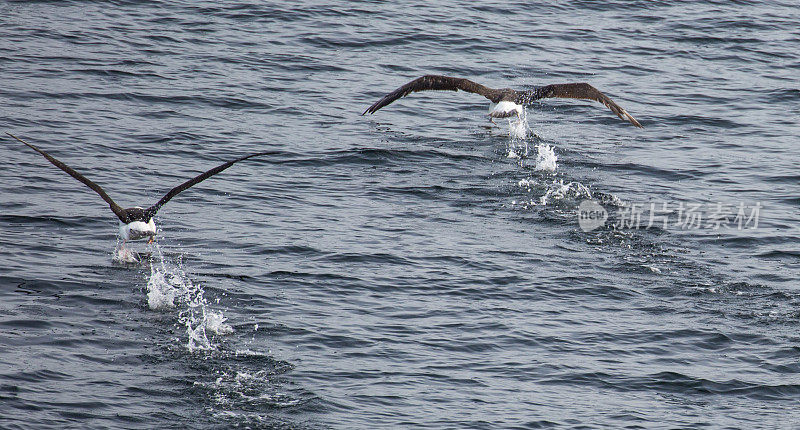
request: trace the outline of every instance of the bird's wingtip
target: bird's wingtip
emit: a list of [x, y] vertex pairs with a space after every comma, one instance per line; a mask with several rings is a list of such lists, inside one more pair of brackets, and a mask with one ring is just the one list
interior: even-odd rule
[[13, 139], [26, 145], [30, 146], [30, 144], [29, 144], [20, 138], [8, 132], [5, 132], [5, 134]]
[[628, 120], [631, 124], [639, 128], [643, 128], [643, 126], [631, 115], [624, 109], [620, 107], [620, 113], [619, 111], [618, 116], [622, 119]]

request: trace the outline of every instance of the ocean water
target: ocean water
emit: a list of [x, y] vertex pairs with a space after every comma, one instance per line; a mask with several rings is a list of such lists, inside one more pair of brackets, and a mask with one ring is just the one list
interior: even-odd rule
[[[149, 205], [186, 178], [243, 154], [273, 149], [277, 155], [247, 160], [175, 197], [157, 215], [158, 242], [132, 244], [140, 263], [115, 253], [117, 222], [100, 197], [15, 140], [0, 138], [0, 428], [332, 428], [791, 428], [800, 424], [800, 231], [798, 58], [800, 10], [795, 2], [576, 1], [572, 2], [400, 2], [5, 1], [0, 4], [0, 130], [28, 139], [96, 181], [122, 206]], [[486, 99], [466, 93], [415, 93], [367, 117], [360, 114], [381, 96], [424, 73], [465, 77], [489, 86], [523, 88], [551, 83], [589, 82], [615, 100], [645, 126], [636, 129], [596, 102], [550, 99], [528, 107], [522, 120], [488, 122]]]

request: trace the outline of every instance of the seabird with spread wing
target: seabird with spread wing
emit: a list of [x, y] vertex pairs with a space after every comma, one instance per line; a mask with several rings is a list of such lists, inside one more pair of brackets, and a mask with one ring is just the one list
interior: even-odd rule
[[370, 114], [413, 92], [436, 90], [463, 91], [482, 95], [492, 102], [489, 112], [490, 119], [520, 116], [523, 111], [523, 106], [529, 105], [538, 100], [546, 98], [567, 98], [593, 100], [601, 103], [607, 107], [621, 119], [631, 122], [634, 126], [642, 128], [641, 124], [624, 109], [594, 87], [586, 83], [553, 84], [534, 88], [526, 91], [519, 91], [507, 88], [499, 89], [493, 89], [471, 81], [467, 79], [436, 75], [426, 75], [410, 82], [388, 94], [367, 109], [362, 115]]
[[276, 154], [273, 152], [261, 152], [248, 155], [229, 161], [203, 173], [173, 188], [156, 203], [148, 208], [137, 207], [123, 208], [116, 203], [100, 186], [41, 149], [7, 132], [7, 135], [31, 148], [43, 156], [51, 163], [96, 192], [109, 206], [119, 220], [119, 236], [123, 241], [123, 246], [126, 240], [134, 240], [149, 238], [149, 242], [153, 241], [156, 234], [156, 229], [153, 218], [160, 208], [178, 194], [212, 176], [225, 170], [240, 161], [259, 156]]

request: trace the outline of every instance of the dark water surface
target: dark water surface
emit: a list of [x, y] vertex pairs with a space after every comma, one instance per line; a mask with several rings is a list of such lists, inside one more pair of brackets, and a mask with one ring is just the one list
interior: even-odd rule
[[[0, 428], [500, 428], [788, 428], [800, 424], [800, 212], [798, 59], [800, 8], [796, 3], [633, 1], [421, 3], [308, 2], [292, 7], [283, 2], [0, 2], [0, 129], [26, 137], [97, 181], [122, 205], [149, 205], [183, 179], [236, 156], [266, 149], [279, 155], [246, 161], [173, 199], [158, 215], [158, 246], [135, 245], [153, 257], [140, 265], [114, 262], [116, 220], [100, 198], [21, 144], [3, 138], [0, 152]], [[497, 88], [584, 80], [605, 91], [646, 127], [637, 130], [594, 102], [548, 100], [527, 110], [535, 135], [521, 142], [486, 120], [487, 101], [473, 94], [418, 93], [365, 118], [359, 115], [369, 104], [408, 80], [429, 73], [463, 76]], [[577, 223], [579, 202], [589, 194], [620, 214], [624, 203], [688, 204], [760, 207], [758, 228], [681, 228], [602, 228], [585, 233]], [[553, 147], [558, 160], [556, 172], [536, 170], [536, 148]], [[527, 145], [532, 152], [522, 160], [507, 157]]]

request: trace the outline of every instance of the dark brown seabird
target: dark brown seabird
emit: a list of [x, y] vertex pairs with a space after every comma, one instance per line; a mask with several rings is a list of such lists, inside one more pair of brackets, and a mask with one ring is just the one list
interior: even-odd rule
[[522, 115], [523, 106], [529, 105], [538, 100], [546, 98], [564, 98], [594, 100], [601, 103], [607, 107], [621, 119], [628, 121], [637, 127], [642, 128], [641, 124], [624, 109], [594, 87], [586, 83], [553, 84], [534, 88], [526, 91], [519, 91], [507, 88], [499, 89], [493, 89], [471, 81], [467, 79], [436, 75], [426, 75], [410, 82], [388, 94], [367, 109], [362, 115], [370, 114], [413, 92], [435, 90], [463, 91], [482, 95], [492, 102], [489, 113], [491, 119]]
[[147, 208], [137, 207], [123, 208], [113, 201], [100, 186], [41, 149], [7, 132], [7, 135], [31, 148], [43, 156], [51, 163], [96, 192], [104, 201], [108, 203], [110, 208], [119, 219], [119, 236], [123, 241], [123, 246], [126, 240], [135, 240], [147, 238], [152, 242], [156, 234], [156, 229], [153, 218], [160, 208], [165, 205], [168, 201], [183, 191], [224, 170], [236, 163], [253, 157], [277, 154], [273, 151], [250, 154], [227, 162], [203, 173], [173, 188], [155, 204]]

